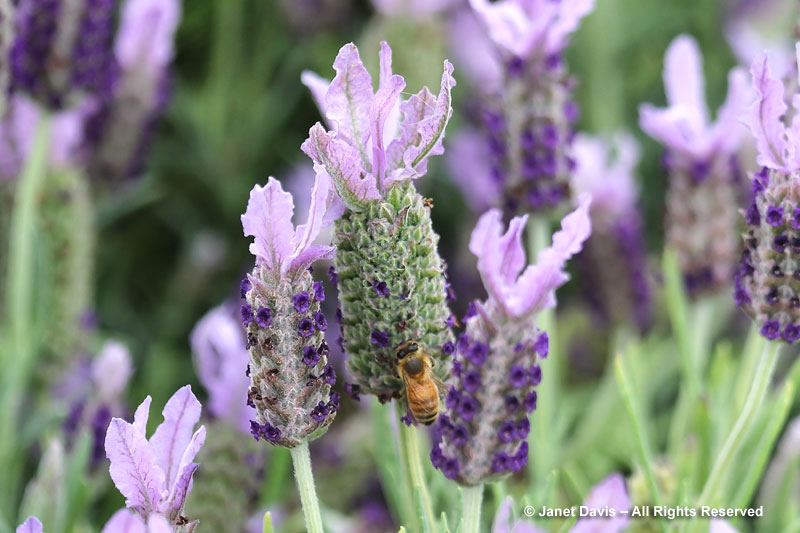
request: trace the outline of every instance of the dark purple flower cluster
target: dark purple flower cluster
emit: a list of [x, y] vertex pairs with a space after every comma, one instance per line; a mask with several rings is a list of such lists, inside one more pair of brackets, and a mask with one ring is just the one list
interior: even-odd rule
[[569, 180], [576, 163], [570, 155], [579, 110], [572, 98], [572, 82], [568, 77], [562, 61], [547, 61], [545, 67], [536, 63], [530, 64], [509, 63], [507, 73], [511, 85], [527, 82], [525, 91], [507, 91], [491, 109], [485, 111], [483, 118], [491, 161], [490, 176], [503, 190], [505, 207], [511, 211], [534, 211], [545, 210], [559, 205], [570, 197]]
[[339, 400], [339, 394], [335, 392], [331, 392], [328, 403], [320, 401], [311, 411], [311, 418], [318, 422], [323, 422], [328, 415], [337, 411], [340, 405]]
[[648, 277], [646, 252], [639, 214], [633, 211], [627, 218], [615, 221], [610, 227], [596, 223], [592, 235], [585, 245], [584, 252], [578, 257], [582, 286], [588, 300], [602, 321], [616, 323], [631, 320], [642, 331], [650, 325], [652, 318], [652, 301]]
[[257, 442], [261, 438], [273, 443], [277, 443], [281, 438], [281, 430], [278, 428], [273, 426], [267, 422], [263, 425], [251, 420], [250, 423], [250, 432]]
[[79, 93], [89, 93], [101, 100], [107, 98], [111, 93], [117, 67], [113, 50], [114, 15], [116, 4], [115, 0], [20, 0], [17, 10], [15, 39], [10, 54], [13, 89], [29, 93], [51, 109], [60, 109], [70, 104], [71, 97]]
[[[457, 340], [458, 354], [453, 365], [454, 382], [445, 398], [445, 412], [440, 416], [436, 429], [431, 457], [432, 463], [448, 477], [466, 485], [472, 485], [523, 469], [527, 461], [528, 446], [525, 441], [530, 430], [529, 414], [537, 407], [537, 394], [534, 388], [540, 384], [542, 377], [541, 367], [537, 363], [538, 358], [547, 356], [548, 336], [542, 332], [532, 337], [520, 339], [512, 345], [505, 344], [505, 339], [494, 339], [500, 344], [495, 349], [513, 352], [514, 357], [502, 357], [506, 364], [498, 365], [500, 354], [493, 354], [488, 344], [480, 339], [473, 339], [465, 332]], [[486, 363], [494, 357], [493, 364]]]
[[800, 339], [800, 211], [786, 186], [792, 178], [780, 172], [764, 168], [753, 175], [752, 202], [744, 214], [748, 229], [745, 235], [745, 248], [742, 253], [735, 279], [734, 302], [756, 321], [763, 336], [770, 340], [781, 339], [790, 344]]

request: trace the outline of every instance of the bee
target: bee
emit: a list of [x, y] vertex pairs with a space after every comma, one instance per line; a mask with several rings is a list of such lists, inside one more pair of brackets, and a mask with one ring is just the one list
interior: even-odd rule
[[426, 425], [432, 424], [438, 418], [440, 403], [440, 397], [445, 391], [444, 384], [433, 372], [435, 362], [426, 349], [424, 345], [414, 340], [409, 340], [399, 345], [395, 351], [397, 362], [397, 372], [404, 385], [404, 392], [406, 403], [412, 415], [420, 422]]

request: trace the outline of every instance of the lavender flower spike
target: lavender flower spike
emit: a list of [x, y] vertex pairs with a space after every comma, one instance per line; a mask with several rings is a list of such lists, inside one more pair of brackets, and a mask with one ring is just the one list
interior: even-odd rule
[[416, 340], [429, 347], [436, 361], [435, 372], [445, 378], [449, 367], [449, 355], [441, 348], [452, 345], [454, 339], [447, 324], [451, 313], [447, 307], [443, 262], [437, 252], [438, 236], [433, 230], [430, 216], [431, 206], [415, 189], [412, 182], [426, 173], [428, 156], [443, 153], [442, 138], [451, 113], [452, 65], [446, 60], [437, 97], [426, 88], [400, 103], [400, 93], [405, 86], [405, 79], [392, 73], [391, 50], [386, 43], [381, 43], [378, 91], [373, 94], [372, 81], [353, 44], [342, 47], [334, 63], [337, 75], [330, 84], [316, 76], [305, 73], [304, 80], [310, 87], [332, 131], [328, 132], [319, 124], [314, 126], [302, 148], [314, 161], [318, 176], [330, 176], [340, 200], [335, 218], [336, 268], [339, 281], [343, 337], [348, 355], [348, 367], [363, 392], [375, 395], [384, 402], [401, 395], [402, 383], [396, 373], [394, 348], [405, 341]]
[[168, 104], [170, 80], [169, 66], [174, 54], [173, 40], [181, 17], [181, 0], [126, 0], [122, 8], [119, 27], [113, 47], [116, 66], [114, 82], [107, 97], [101, 100], [97, 110], [90, 123], [88, 144], [92, 147], [89, 174], [100, 179], [127, 178], [138, 174], [142, 169], [156, 123]]
[[[638, 212], [634, 170], [639, 158], [639, 147], [630, 134], [618, 134], [610, 144], [601, 139], [579, 134], [573, 144], [577, 165], [572, 185], [576, 192], [588, 192], [593, 198], [591, 212], [593, 232], [585, 247], [585, 252], [578, 258], [589, 288], [588, 297], [600, 315], [615, 322], [631, 320], [641, 328], [647, 327], [650, 319], [650, 290], [647, 279], [646, 260], [641, 218]], [[610, 153], [612, 146], [617, 154], [612, 160]]]
[[536, 264], [527, 266], [521, 238], [527, 217], [514, 217], [504, 234], [501, 211], [494, 209], [484, 214], [478, 222], [470, 240], [470, 251], [478, 257], [478, 269], [489, 297], [484, 303], [476, 302], [478, 313], [466, 320], [466, 331], [459, 340], [456, 379], [447, 396], [445, 413], [440, 417], [435, 445], [431, 454], [432, 463], [448, 477], [463, 485], [472, 486], [521, 470], [527, 461], [528, 447], [526, 440], [530, 429], [529, 413], [536, 408], [537, 394], [534, 388], [541, 380], [541, 369], [536, 362], [547, 355], [547, 335], [536, 328], [536, 315], [544, 309], [555, 306], [555, 290], [569, 279], [564, 270], [565, 262], [579, 251], [591, 232], [589, 213], [590, 197], [584, 193], [579, 199], [579, 207], [562, 220], [562, 229], [554, 234], [552, 245], [539, 253]]
[[43, 528], [42, 524], [39, 519], [33, 516], [29, 516], [16, 530], [16, 533], [43, 533]]
[[250, 383], [247, 373], [249, 357], [243, 332], [229, 310], [221, 306], [210, 311], [199, 321], [191, 333], [190, 342], [199, 379], [208, 392], [209, 398], [207, 407], [210, 414], [225, 421], [245, 435], [249, 435], [250, 420], [255, 418], [255, 409], [245, 404]]
[[[748, 230], [744, 237], [745, 245], [735, 283], [735, 301], [759, 326], [762, 335], [771, 340], [780, 339], [790, 344], [800, 338], [800, 296], [795, 281], [800, 275], [800, 196], [797, 191], [800, 178], [800, 95], [785, 94], [783, 83], [772, 76], [765, 55], [753, 64], [751, 71], [758, 98], [748, 113], [747, 124], [755, 138], [758, 151], [758, 162], [765, 167], [752, 176], [754, 198], [745, 213]], [[786, 126], [788, 106], [784, 98], [791, 98], [794, 116], [790, 127]], [[800, 42], [796, 47], [798, 64], [800, 62]]]
[[[668, 148], [665, 162], [671, 174], [667, 203], [666, 228], [668, 245], [676, 251], [688, 291], [692, 296], [727, 285], [732, 279], [737, 249], [734, 176], [739, 172], [735, 154], [741, 143], [744, 131], [738, 120], [750, 96], [744, 71], [738, 67], [730, 70], [727, 99], [718, 112], [716, 122], [710, 123], [705, 102], [702, 60], [697, 43], [690, 36], [680, 35], [670, 45], [665, 56], [664, 83], [669, 107], [660, 110], [646, 103], [640, 107], [640, 123], [642, 130]], [[706, 224], [706, 220], [714, 220], [714, 224]]]
[[565, 0], [558, 2], [522, 0], [503, 0], [495, 3], [484, 0], [471, 0], [470, 4], [483, 23], [494, 45], [503, 75], [502, 83], [483, 84], [486, 98], [482, 110], [489, 156], [490, 170], [486, 178], [503, 188], [502, 206], [507, 210], [524, 212], [549, 210], [567, 201], [570, 195], [570, 176], [574, 168], [571, 146], [579, 110], [572, 98], [573, 83], [562, 56], [570, 34], [577, 29], [580, 20], [594, 8], [594, 0]]
[[149, 395], [135, 411], [133, 424], [118, 418], [112, 419], [106, 437], [106, 453], [110, 461], [110, 475], [119, 491], [126, 497], [126, 506], [138, 513], [141, 518], [149, 521], [155, 515], [161, 515], [173, 525], [187, 524], [187, 519], [182, 516], [185, 500], [192, 486], [192, 477], [199, 465], [192, 460], [205, 442], [205, 426], [192, 433], [193, 429], [200, 417], [201, 406], [187, 385], [177, 391], [166, 404], [163, 411], [164, 420], [148, 441], [145, 434], [151, 399]]
[[291, 221], [294, 208], [292, 196], [284, 191], [277, 180], [271, 177], [265, 187], [255, 186], [251, 192], [246, 212], [241, 216], [244, 234], [255, 238], [249, 249], [256, 257], [256, 266], [248, 278], [251, 284], [241, 310], [248, 337], [250, 381], [249, 401], [256, 409], [256, 418], [250, 422], [250, 431], [256, 440], [263, 438], [276, 445], [292, 448], [323, 433], [334, 418], [338, 403], [330, 391], [333, 380], [332, 369], [327, 363], [328, 349], [315, 317], [320, 311], [319, 300], [308, 298], [314, 291], [314, 281], [308, 268], [315, 260], [333, 257], [334, 247], [313, 244], [335, 200], [330, 178], [325, 172], [317, 174], [306, 224], [294, 228]]

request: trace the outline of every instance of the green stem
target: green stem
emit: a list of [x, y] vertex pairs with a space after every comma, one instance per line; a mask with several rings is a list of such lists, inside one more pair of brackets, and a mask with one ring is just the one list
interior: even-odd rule
[[766, 342], [756, 367], [756, 372], [749, 392], [742, 410], [718, 455], [708, 479], [698, 500], [700, 505], [711, 505], [715, 503], [722, 483], [728, 473], [729, 468], [753, 425], [756, 419], [755, 415], [762, 403], [769, 387], [770, 380], [777, 361], [779, 344], [775, 342]]
[[35, 249], [38, 201], [47, 168], [49, 137], [49, 119], [43, 110], [40, 116], [32, 149], [26, 160], [18, 185], [13, 213], [10, 225], [9, 262], [6, 286], [7, 290], [7, 322], [9, 343], [5, 346], [7, 350], [3, 357], [4, 381], [0, 395], [0, 474], [0, 486], [6, 487], [0, 514], [11, 515], [9, 505], [13, 506], [16, 499], [16, 477], [19, 472], [19, 463], [14, 459], [18, 412], [36, 354], [36, 336], [34, 326], [34, 295]]
[[[529, 435], [529, 446], [531, 446], [533, 460], [529, 462], [529, 470], [534, 479], [538, 481], [546, 479], [559, 462], [556, 456], [559, 452], [561, 432], [557, 430], [558, 424], [556, 409], [559, 404], [560, 388], [564, 369], [562, 360], [558, 355], [558, 341], [553, 309], [546, 309], [540, 313], [537, 319], [537, 326], [548, 334], [550, 357], [540, 362], [545, 378], [537, 390], [539, 399], [535, 422]], [[528, 224], [528, 262], [536, 262], [539, 252], [551, 245], [551, 232], [549, 220], [542, 216], [532, 216]]]
[[[616, 376], [627, 411], [634, 430], [639, 458], [655, 505], [661, 505], [661, 496], [652, 466], [652, 454], [649, 441], [645, 429], [643, 421], [635, 401], [633, 387], [622, 357], [617, 355], [614, 362]], [[663, 522], [660, 522], [662, 529], [666, 532], [666, 527]]]
[[319, 503], [316, 495], [308, 445], [308, 441], [304, 441], [300, 444], [290, 450], [304, 514], [305, 518], [307, 531], [311, 533], [323, 533], [322, 522], [319, 507]]
[[480, 519], [483, 491], [484, 487], [482, 483], [475, 486], [462, 488], [462, 499], [463, 503], [462, 522], [462, 529], [463, 533], [478, 533], [481, 531], [480, 526]]
[[419, 431], [413, 426], [407, 426], [401, 421], [399, 424], [400, 437], [401, 445], [404, 449], [408, 467], [411, 478], [411, 483], [417, 505], [421, 507], [421, 518], [424, 531], [432, 531], [435, 523], [432, 505], [425, 481], [423, 469], [420, 457], [418, 442], [418, 435]]

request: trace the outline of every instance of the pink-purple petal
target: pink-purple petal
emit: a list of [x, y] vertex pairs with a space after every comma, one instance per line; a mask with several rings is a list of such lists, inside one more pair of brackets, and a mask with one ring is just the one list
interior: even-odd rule
[[558, 16], [553, 23], [549, 25], [547, 32], [546, 43], [547, 53], [552, 54], [561, 52], [568, 45], [568, 37], [578, 28], [580, 21], [594, 9], [595, 4], [595, 0], [562, 0], [560, 3]]
[[254, 237], [254, 241], [250, 246], [250, 252], [257, 257], [258, 261], [269, 270], [275, 272], [280, 271], [281, 265], [292, 253], [294, 234], [292, 219], [294, 209], [292, 196], [283, 190], [280, 182], [270, 177], [266, 186], [256, 185], [251, 191], [246, 211], [241, 217], [244, 235]]
[[[452, 76], [453, 68], [449, 61], [445, 61], [439, 94], [436, 98], [425, 88], [402, 104], [403, 119], [401, 125], [401, 136], [390, 144], [387, 153], [387, 163], [391, 176], [386, 181], [386, 185], [403, 179], [416, 178], [425, 174], [427, 170], [426, 160], [430, 155], [441, 155], [444, 151], [442, 143], [447, 123], [452, 113], [451, 100], [451, 92], [456, 83]], [[398, 173], [398, 168], [404, 171]]]
[[148, 533], [147, 526], [143, 519], [136, 513], [126, 508], [116, 511], [102, 529], [102, 533]]
[[158, 464], [166, 475], [166, 484], [169, 488], [174, 483], [185, 451], [191, 442], [194, 426], [199, 420], [201, 412], [201, 404], [193, 394], [190, 385], [186, 385], [175, 392], [166, 404], [162, 412], [165, 420], [158, 427], [149, 442], [153, 450]]
[[149, 411], [152, 400], [151, 396], [148, 395], [137, 408], [134, 414], [133, 428], [143, 437], [145, 437], [149, 415]]
[[312, 71], [304, 70], [301, 74], [301, 83], [307, 87], [311, 93], [313, 99], [319, 110], [321, 115], [326, 118], [327, 115], [326, 95], [331, 82]]
[[698, 45], [694, 38], [684, 34], [677, 37], [670, 43], [665, 56], [663, 78], [668, 104], [672, 106], [684, 106], [693, 111], [701, 129], [708, 123], [708, 112], [705, 100], [705, 86], [702, 62], [702, 56]]
[[783, 169], [785, 165], [784, 157], [786, 148], [784, 139], [785, 129], [781, 118], [787, 109], [784, 99], [784, 87], [781, 81], [772, 77], [768, 66], [766, 53], [752, 64], [751, 71], [758, 98], [750, 109], [746, 119], [746, 123], [755, 138], [758, 155], [757, 161], [759, 165], [775, 169]]
[[157, 72], [165, 67], [171, 60], [174, 53], [174, 35], [181, 17], [181, 2], [177, 0], [130, 0], [123, 5], [120, 25], [115, 42], [115, 55], [121, 66], [127, 69], [140, 68], [143, 64], [148, 72]]
[[42, 523], [39, 520], [39, 519], [33, 516], [29, 516], [21, 525], [16, 528], [16, 533], [42, 533], [43, 529]]
[[718, 111], [717, 118], [711, 129], [710, 136], [715, 147], [725, 153], [732, 153], [737, 150], [746, 131], [741, 123], [742, 112], [753, 99], [752, 91], [749, 85], [746, 71], [740, 67], [730, 70], [728, 77], [728, 92], [725, 101]]
[[562, 220], [562, 229], [553, 235], [553, 244], [539, 253], [536, 264], [528, 266], [518, 279], [505, 302], [501, 302], [510, 315], [518, 317], [537, 313], [544, 309], [556, 306], [555, 290], [570, 278], [563, 269], [567, 260], [581, 250], [583, 243], [591, 234], [591, 225], [589, 214], [591, 199], [588, 194], [582, 194], [578, 200], [579, 206]]
[[303, 144], [301, 148], [314, 162], [322, 166], [328, 173], [340, 198], [347, 207], [351, 209], [360, 210], [362, 205], [369, 201], [377, 200], [381, 198], [376, 185], [375, 178], [366, 172], [362, 164], [357, 150], [345, 142], [339, 139], [337, 134], [333, 134], [325, 131], [321, 124], [317, 123], [309, 130], [309, 137]]
[[343, 46], [339, 51], [333, 65], [336, 75], [329, 86], [326, 96], [326, 116], [336, 124], [336, 131], [341, 139], [346, 140], [359, 151], [366, 166], [367, 162], [366, 148], [369, 137], [369, 112], [374, 98], [371, 77], [361, 60], [357, 48], [352, 42]]
[[294, 240], [295, 244], [292, 254], [293, 259], [310, 247], [319, 234], [321, 228], [322, 228], [330, 198], [335, 195], [330, 175], [326, 172], [315, 174], [315, 178], [314, 185], [311, 192], [311, 200], [308, 215], [305, 223], [297, 226]]
[[106, 455], [110, 461], [109, 474], [120, 493], [126, 497], [126, 506], [135, 509], [144, 515], [157, 509], [162, 492], [165, 488], [165, 473], [157, 464], [155, 454], [144, 436], [134, 426], [118, 418], [113, 418], [106, 434], [105, 445]]
[[614, 509], [616, 513], [615, 517], [592, 518], [580, 518], [569, 532], [573, 533], [592, 533], [600, 531], [607, 533], [619, 533], [626, 528], [629, 520], [628, 515], [621, 513], [629, 511], [632, 504], [627, 491], [624, 478], [619, 474], [614, 473], [593, 487], [582, 506], [602, 511], [607, 508]]
[[190, 335], [190, 343], [194, 357], [194, 365], [200, 381], [208, 392], [207, 409], [213, 416], [226, 420], [245, 435], [249, 435], [249, 419], [255, 418], [255, 410], [240, 400], [246, 396], [251, 382], [245, 373], [250, 358], [245, 345], [245, 338], [240, 324], [234, 319], [229, 310], [222, 306], [209, 311], [197, 324]]
[[380, 79], [379, 88], [372, 103], [370, 110], [370, 127], [372, 146], [372, 172], [376, 179], [379, 187], [383, 181], [386, 170], [386, 152], [384, 144], [384, 126], [389, 116], [395, 108], [400, 94], [405, 87], [405, 81], [401, 76], [392, 74], [391, 63], [392, 59], [391, 50], [386, 42], [382, 42], [380, 54]]

